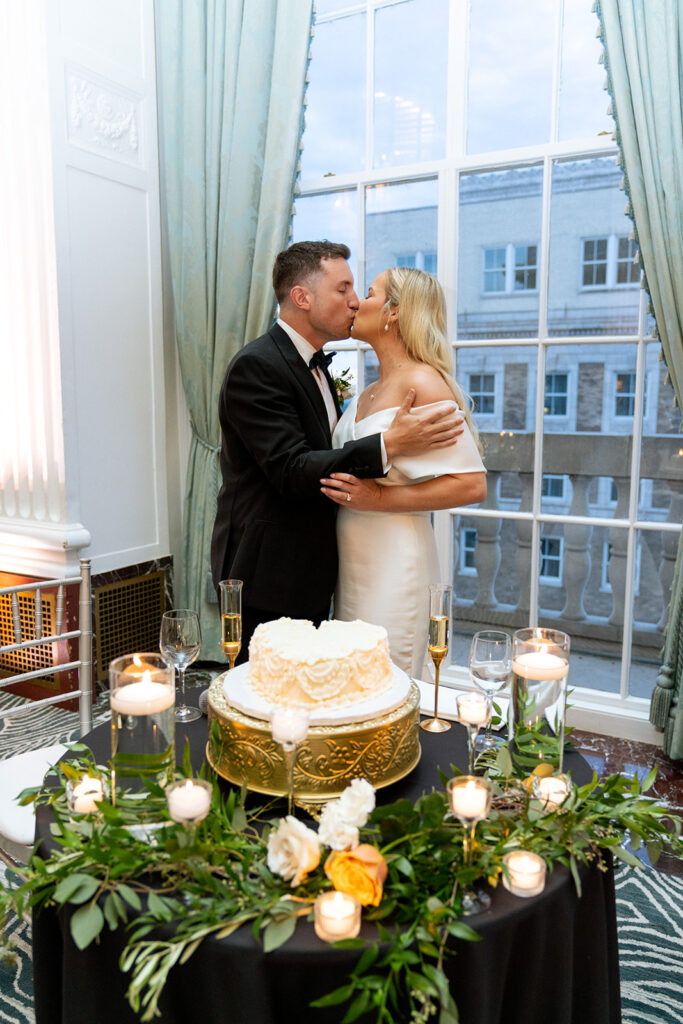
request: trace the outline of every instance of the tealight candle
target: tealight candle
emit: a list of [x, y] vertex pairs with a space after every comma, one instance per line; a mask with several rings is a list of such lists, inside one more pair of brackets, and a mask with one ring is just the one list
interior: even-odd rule
[[358, 900], [351, 895], [336, 891], [328, 891], [318, 896], [315, 902], [314, 915], [314, 925], [316, 933], [323, 941], [334, 942], [342, 939], [355, 938], [360, 931], [361, 915], [361, 906]]
[[488, 722], [489, 714], [488, 702], [484, 694], [472, 692], [471, 693], [459, 694], [457, 698], [457, 708], [460, 721], [465, 725], [474, 725], [479, 726], [484, 725]]
[[509, 879], [503, 871], [503, 886], [514, 895], [525, 898], [535, 896], [541, 893], [545, 887], [546, 865], [542, 857], [530, 851], [517, 850], [506, 854], [503, 859], [503, 863], [507, 868]]
[[534, 794], [546, 809], [553, 811], [557, 809], [566, 799], [570, 790], [570, 783], [566, 776], [562, 775], [549, 775], [551, 776], [541, 777], [535, 776], [533, 780], [533, 790]]
[[169, 786], [166, 793], [169, 812], [172, 819], [183, 824], [195, 824], [205, 818], [208, 813], [211, 801], [212, 787], [209, 782], [199, 779], [188, 779], [173, 784]]
[[447, 786], [452, 811], [455, 816], [469, 822], [481, 820], [487, 815], [490, 806], [492, 789], [488, 779], [463, 776], [458, 778], [449, 780]]
[[175, 696], [173, 688], [163, 683], [152, 681], [150, 672], [146, 669], [142, 674], [142, 680], [117, 687], [111, 692], [110, 703], [112, 711], [128, 716], [138, 716], [155, 714], [165, 711], [173, 705]]
[[86, 774], [77, 782], [72, 781], [67, 784], [66, 792], [69, 809], [74, 813], [83, 814], [90, 814], [96, 812], [98, 803], [104, 798], [104, 790], [102, 780], [96, 777], [92, 777]]
[[281, 744], [291, 744], [296, 745], [306, 738], [310, 721], [310, 714], [303, 709], [279, 707], [274, 709], [270, 717], [273, 740]]

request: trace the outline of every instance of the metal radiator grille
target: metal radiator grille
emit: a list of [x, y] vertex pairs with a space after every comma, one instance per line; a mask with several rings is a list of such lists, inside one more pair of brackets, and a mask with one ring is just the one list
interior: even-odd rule
[[[47, 644], [39, 647], [7, 653], [0, 655], [0, 678], [43, 668], [49, 669], [54, 663], [53, 645]], [[33, 592], [17, 593], [21, 633], [21, 641], [36, 639], [35, 620], [35, 597]], [[11, 645], [17, 642], [15, 637], [10, 594], [0, 595], [0, 646]], [[55, 635], [56, 595], [41, 593], [43, 636]], [[47, 672], [44, 682], [51, 684], [55, 682], [54, 675]], [[42, 683], [43, 679], [36, 679], [34, 683]]]
[[107, 678], [109, 663], [115, 658], [123, 654], [158, 650], [160, 622], [165, 609], [164, 572], [158, 571], [147, 575], [130, 578], [93, 588], [96, 680]]

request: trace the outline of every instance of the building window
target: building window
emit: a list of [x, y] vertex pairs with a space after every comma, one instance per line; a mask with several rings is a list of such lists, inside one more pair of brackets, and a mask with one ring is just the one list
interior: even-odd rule
[[547, 416], [566, 416], [568, 407], [568, 373], [547, 373], [545, 376], [545, 388], [544, 411]]
[[[612, 555], [613, 547], [610, 542], [604, 541], [602, 547], [601, 583], [600, 587], [601, 591], [611, 591], [612, 589], [609, 579], [609, 566]], [[640, 593], [640, 588], [641, 556], [642, 550], [639, 542], [636, 549], [635, 568], [636, 574], [634, 592], [636, 596]]]
[[564, 475], [545, 474], [542, 478], [542, 485], [541, 494], [543, 498], [560, 499], [564, 498]]
[[616, 277], [617, 284], [639, 284], [640, 273], [638, 265], [634, 261], [636, 250], [635, 241], [625, 236], [618, 237]]
[[634, 260], [636, 250], [634, 241], [627, 236], [611, 236], [583, 240], [582, 259], [582, 286], [590, 288], [611, 288], [619, 286], [631, 286], [639, 284], [640, 272]]
[[559, 537], [547, 536], [540, 539], [541, 557], [539, 578], [541, 583], [558, 584], [562, 582], [562, 564], [563, 538]]
[[501, 293], [509, 294], [522, 291], [534, 291], [537, 287], [537, 245], [515, 245], [511, 243], [506, 246], [484, 250], [483, 292], [488, 294]]
[[469, 374], [469, 393], [475, 406], [473, 410], [476, 414], [485, 415], [491, 415], [495, 413], [495, 375], [486, 373]]
[[437, 271], [437, 256], [436, 252], [428, 252], [416, 251], [418, 252], [399, 255], [396, 258], [396, 266], [401, 267], [405, 267], [423, 270], [431, 274], [436, 275]]
[[477, 542], [477, 530], [474, 528], [463, 528], [461, 532], [460, 557], [460, 570], [461, 574], [470, 575], [476, 574], [476, 570], [474, 558]]
[[615, 402], [615, 417], [630, 417], [634, 416], [635, 397], [636, 377], [636, 373], [616, 373]]

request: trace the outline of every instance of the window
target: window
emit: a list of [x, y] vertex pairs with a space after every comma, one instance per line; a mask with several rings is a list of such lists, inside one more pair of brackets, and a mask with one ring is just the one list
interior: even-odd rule
[[636, 373], [616, 373], [615, 401], [614, 414], [618, 417], [632, 417], [634, 413], [635, 397], [636, 377]]
[[540, 539], [540, 549], [541, 553], [539, 578], [541, 583], [556, 585], [561, 583], [562, 575], [563, 537], [545, 536]]
[[460, 547], [460, 573], [468, 575], [472, 575], [476, 574], [476, 570], [474, 558], [477, 542], [477, 530], [474, 528], [462, 528], [460, 536], [461, 540]]
[[583, 240], [582, 259], [582, 286], [586, 288], [609, 288], [638, 285], [640, 278], [640, 271], [634, 260], [636, 251], [635, 242], [626, 235], [592, 238]]
[[537, 290], [537, 245], [517, 245], [509, 244], [505, 246], [484, 250], [483, 292], [487, 294], [498, 293], [512, 294], [514, 292]]
[[476, 373], [474, 374], [469, 374], [469, 385], [468, 390], [474, 404], [474, 410], [475, 414], [486, 415], [493, 415], [495, 412], [495, 374]]
[[560, 499], [564, 498], [564, 475], [543, 474], [542, 483], [541, 494], [543, 498]]
[[[609, 567], [611, 560], [613, 551], [613, 547], [612, 543], [605, 541], [602, 546], [601, 581], [600, 591], [611, 591], [612, 588], [609, 579]], [[640, 592], [641, 556], [641, 546], [639, 542], [636, 551], [636, 574], [634, 591], [637, 596]]]
[[553, 372], [545, 375], [545, 391], [544, 410], [546, 415], [551, 416], [566, 416], [568, 407], [568, 374]]
[[[434, 513], [443, 579], [454, 579], [454, 631], [465, 637], [491, 619], [512, 632], [526, 618], [565, 630], [585, 649], [600, 635], [600, 654], [584, 654], [589, 686], [602, 690], [618, 714], [622, 701], [652, 692], [667, 598], [657, 580], [663, 513], [626, 500], [641, 476], [670, 503], [681, 488], [671, 474], [678, 464], [680, 419], [645, 309], [625, 205], [612, 122], [606, 114], [593, 0], [461, 0], [326, 0], [317, 4], [301, 170], [295, 202], [294, 239], [330, 238], [348, 242], [359, 295], [381, 271], [397, 263], [437, 272], [449, 300], [448, 330], [456, 376], [473, 397], [493, 494], [486, 506]], [[602, 541], [616, 536], [602, 518], [646, 539], [643, 572], [653, 576], [635, 608], [635, 544], [630, 543], [625, 592], [614, 605], [600, 590]], [[332, 346], [353, 365], [359, 391], [378, 375], [375, 353], [352, 336]], [[563, 588], [563, 536], [573, 536], [572, 569], [582, 578]], [[649, 417], [626, 376], [639, 367], [648, 386]], [[340, 103], [336, 70], [345, 62], [344, 103]], [[444, 665], [444, 680], [456, 681], [460, 669]], [[610, 501], [612, 475], [617, 479], [620, 503]], [[463, 667], [467, 642], [451, 649]], [[639, 463], [632, 459], [634, 437], [641, 439]], [[666, 523], [669, 534], [680, 529], [672, 517]]]

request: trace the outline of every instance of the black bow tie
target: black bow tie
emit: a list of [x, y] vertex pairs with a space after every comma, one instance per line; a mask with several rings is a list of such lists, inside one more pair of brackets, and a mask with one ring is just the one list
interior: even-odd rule
[[334, 357], [338, 353], [334, 352], [325, 353], [322, 349], [317, 351], [316, 351], [309, 361], [308, 365], [311, 370], [318, 368], [325, 371]]

